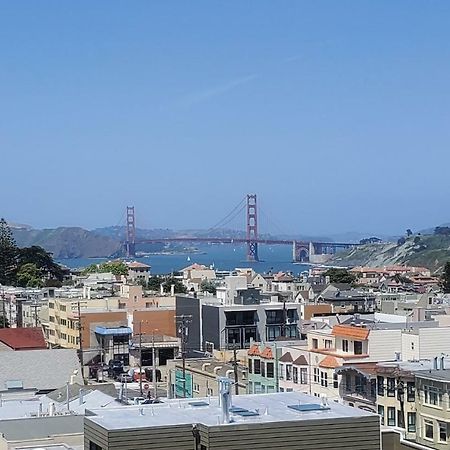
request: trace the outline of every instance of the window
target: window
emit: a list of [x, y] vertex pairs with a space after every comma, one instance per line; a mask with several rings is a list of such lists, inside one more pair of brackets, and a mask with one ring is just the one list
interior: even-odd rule
[[343, 352], [348, 352], [349, 350], [349, 345], [348, 340], [343, 340], [342, 343], [342, 348]]
[[314, 368], [314, 382], [317, 383], [319, 382], [319, 370], [318, 368]]
[[253, 359], [249, 358], [248, 361], [248, 370], [250, 374], [253, 373]]
[[360, 341], [354, 341], [354, 354], [361, 355], [363, 353], [363, 349], [362, 342]]
[[394, 397], [395, 395], [395, 378], [389, 378], [388, 376], [387, 381], [387, 396], [390, 397]]
[[414, 433], [415, 431], [416, 433], [416, 413], [414, 412], [408, 412], [407, 416], [408, 426], [408, 432]]
[[333, 388], [337, 389], [338, 387], [338, 375], [339, 374], [335, 373], [333, 375]]
[[259, 359], [255, 359], [254, 362], [254, 374], [261, 374], [261, 361]]
[[101, 447], [93, 442], [91, 441], [89, 441], [89, 450], [102, 450], [102, 447]]
[[424, 386], [424, 403], [430, 405], [436, 406], [440, 406], [442, 401], [442, 394], [436, 387], [432, 386]]
[[396, 426], [396, 411], [395, 407], [388, 407], [387, 410], [387, 425], [390, 426]]
[[383, 405], [378, 405], [378, 415], [380, 416], [381, 420], [381, 425], [384, 425], [385, 418], [384, 417], [384, 413], [385, 409]]
[[60, 305], [60, 311], [66, 312], [64, 311], [66, 311], [66, 306], [64, 305]]
[[62, 319], [61, 318], [60, 323], [62, 326], [66, 326], [67, 325], [67, 321], [66, 319]]
[[266, 377], [269, 378], [274, 378], [274, 363], [272, 362], [267, 362], [266, 367]]
[[351, 392], [352, 388], [352, 386], [351, 377], [349, 373], [345, 373], [345, 391], [347, 392]]
[[321, 379], [321, 386], [328, 387], [328, 374], [326, 372], [322, 371], [321, 371], [320, 375]]
[[433, 422], [430, 420], [425, 419], [424, 422], [424, 428], [425, 438], [430, 440], [434, 440], [434, 435]]
[[199, 393], [200, 391], [200, 387], [198, 383], [193, 383], [193, 392], [195, 393]]
[[55, 317], [53, 316], [49, 316], [49, 321], [53, 323], [55, 322]]
[[294, 366], [293, 369], [293, 382], [297, 384], [298, 384], [298, 368]]
[[286, 380], [289, 381], [292, 379], [292, 365], [286, 365]]
[[66, 340], [67, 338], [67, 337], [66, 333], [61, 333], [60, 337], [62, 338], [60, 339]]
[[284, 379], [284, 364], [281, 364], [280, 362], [279, 367], [279, 377], [280, 379]]
[[380, 396], [384, 396], [384, 377], [382, 376], [377, 376], [377, 395]]
[[332, 347], [332, 341], [327, 339], [325, 341], [325, 349], [331, 349]]
[[401, 410], [397, 410], [397, 426], [401, 428], [405, 428], [404, 417], [404, 415], [402, 411]]
[[410, 402], [414, 402], [415, 400], [415, 383], [413, 382], [407, 382], [407, 401]]
[[446, 443], [447, 441], [447, 423], [443, 422], [438, 422], [439, 426], [439, 441], [442, 442]]
[[307, 375], [307, 368], [300, 368], [300, 384], [308, 384]]
[[314, 338], [312, 340], [312, 345], [313, 349], [317, 349], [318, 347], [318, 339]]

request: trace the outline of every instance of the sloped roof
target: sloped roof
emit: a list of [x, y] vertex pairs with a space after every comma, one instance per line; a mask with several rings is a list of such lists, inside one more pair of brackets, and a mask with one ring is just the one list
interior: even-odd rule
[[365, 340], [369, 337], [370, 330], [366, 328], [353, 326], [349, 325], [335, 325], [332, 330], [332, 334], [336, 336], [351, 338], [359, 340]]
[[324, 368], [335, 368], [340, 367], [340, 365], [335, 357], [328, 355], [319, 363], [319, 367]]
[[151, 266], [146, 264], [135, 261], [128, 263], [127, 266], [132, 269], [137, 268], [146, 268], [150, 269], [151, 267]]
[[273, 359], [273, 355], [272, 350], [270, 347], [265, 347], [265, 348], [261, 354], [261, 357], [267, 359]]
[[251, 356], [259, 356], [260, 354], [259, 346], [255, 344], [248, 350], [248, 355]]
[[308, 363], [305, 356], [304, 355], [300, 355], [293, 363], [295, 365], [304, 366], [308, 365]]
[[293, 362], [293, 360], [292, 356], [290, 352], [286, 352], [280, 359], [279, 361], [282, 362], [287, 362], [285, 363]]
[[42, 328], [38, 327], [34, 328], [0, 328], [0, 342], [14, 350], [46, 349], [47, 347]]
[[[76, 349], [49, 349], [47, 350], [38, 350], [8, 351], [2, 352], [1, 356], [0, 373], [0, 391], [4, 391], [8, 390], [8, 382], [14, 382], [14, 386], [19, 385], [24, 389], [34, 390], [53, 390], [65, 385], [70, 380], [72, 375], [74, 375], [74, 382], [82, 383], [81, 368]], [[76, 375], [73, 374], [76, 369], [78, 371]]]

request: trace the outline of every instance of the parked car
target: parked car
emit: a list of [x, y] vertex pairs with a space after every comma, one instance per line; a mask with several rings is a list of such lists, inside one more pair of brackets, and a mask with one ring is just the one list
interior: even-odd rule
[[119, 360], [110, 360], [108, 366], [108, 376], [112, 378], [116, 378], [116, 377], [124, 372], [124, 369], [123, 362]]
[[130, 383], [133, 382], [133, 378], [130, 374], [126, 373], [120, 373], [122, 374], [118, 374], [118, 375], [116, 378], [117, 381], [122, 382]]

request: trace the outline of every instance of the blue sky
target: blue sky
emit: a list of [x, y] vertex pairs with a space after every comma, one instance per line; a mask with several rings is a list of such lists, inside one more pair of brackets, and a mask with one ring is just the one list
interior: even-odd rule
[[380, 233], [397, 233], [408, 227], [416, 229], [449, 221], [450, 105], [450, 1], [333, 1], [135, 1], [17, 2], [0, 0], [0, 211], [7, 219], [40, 227], [78, 225], [90, 228], [118, 223], [127, 204], [135, 204], [140, 227], [210, 227], [234, 207], [247, 192], [256, 192], [266, 213], [285, 231], [314, 234], [358, 230]]

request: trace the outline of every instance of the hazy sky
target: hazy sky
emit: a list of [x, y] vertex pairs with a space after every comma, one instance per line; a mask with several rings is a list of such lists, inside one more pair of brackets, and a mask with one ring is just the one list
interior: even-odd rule
[[90, 228], [119, 223], [126, 204], [135, 204], [140, 227], [210, 227], [234, 207], [247, 192], [257, 193], [265, 212], [287, 232], [324, 233], [357, 230], [392, 233], [450, 221], [450, 1], [378, 0], [182, 1], [0, 1], [0, 214], [12, 221], [39, 226], [78, 225]]

